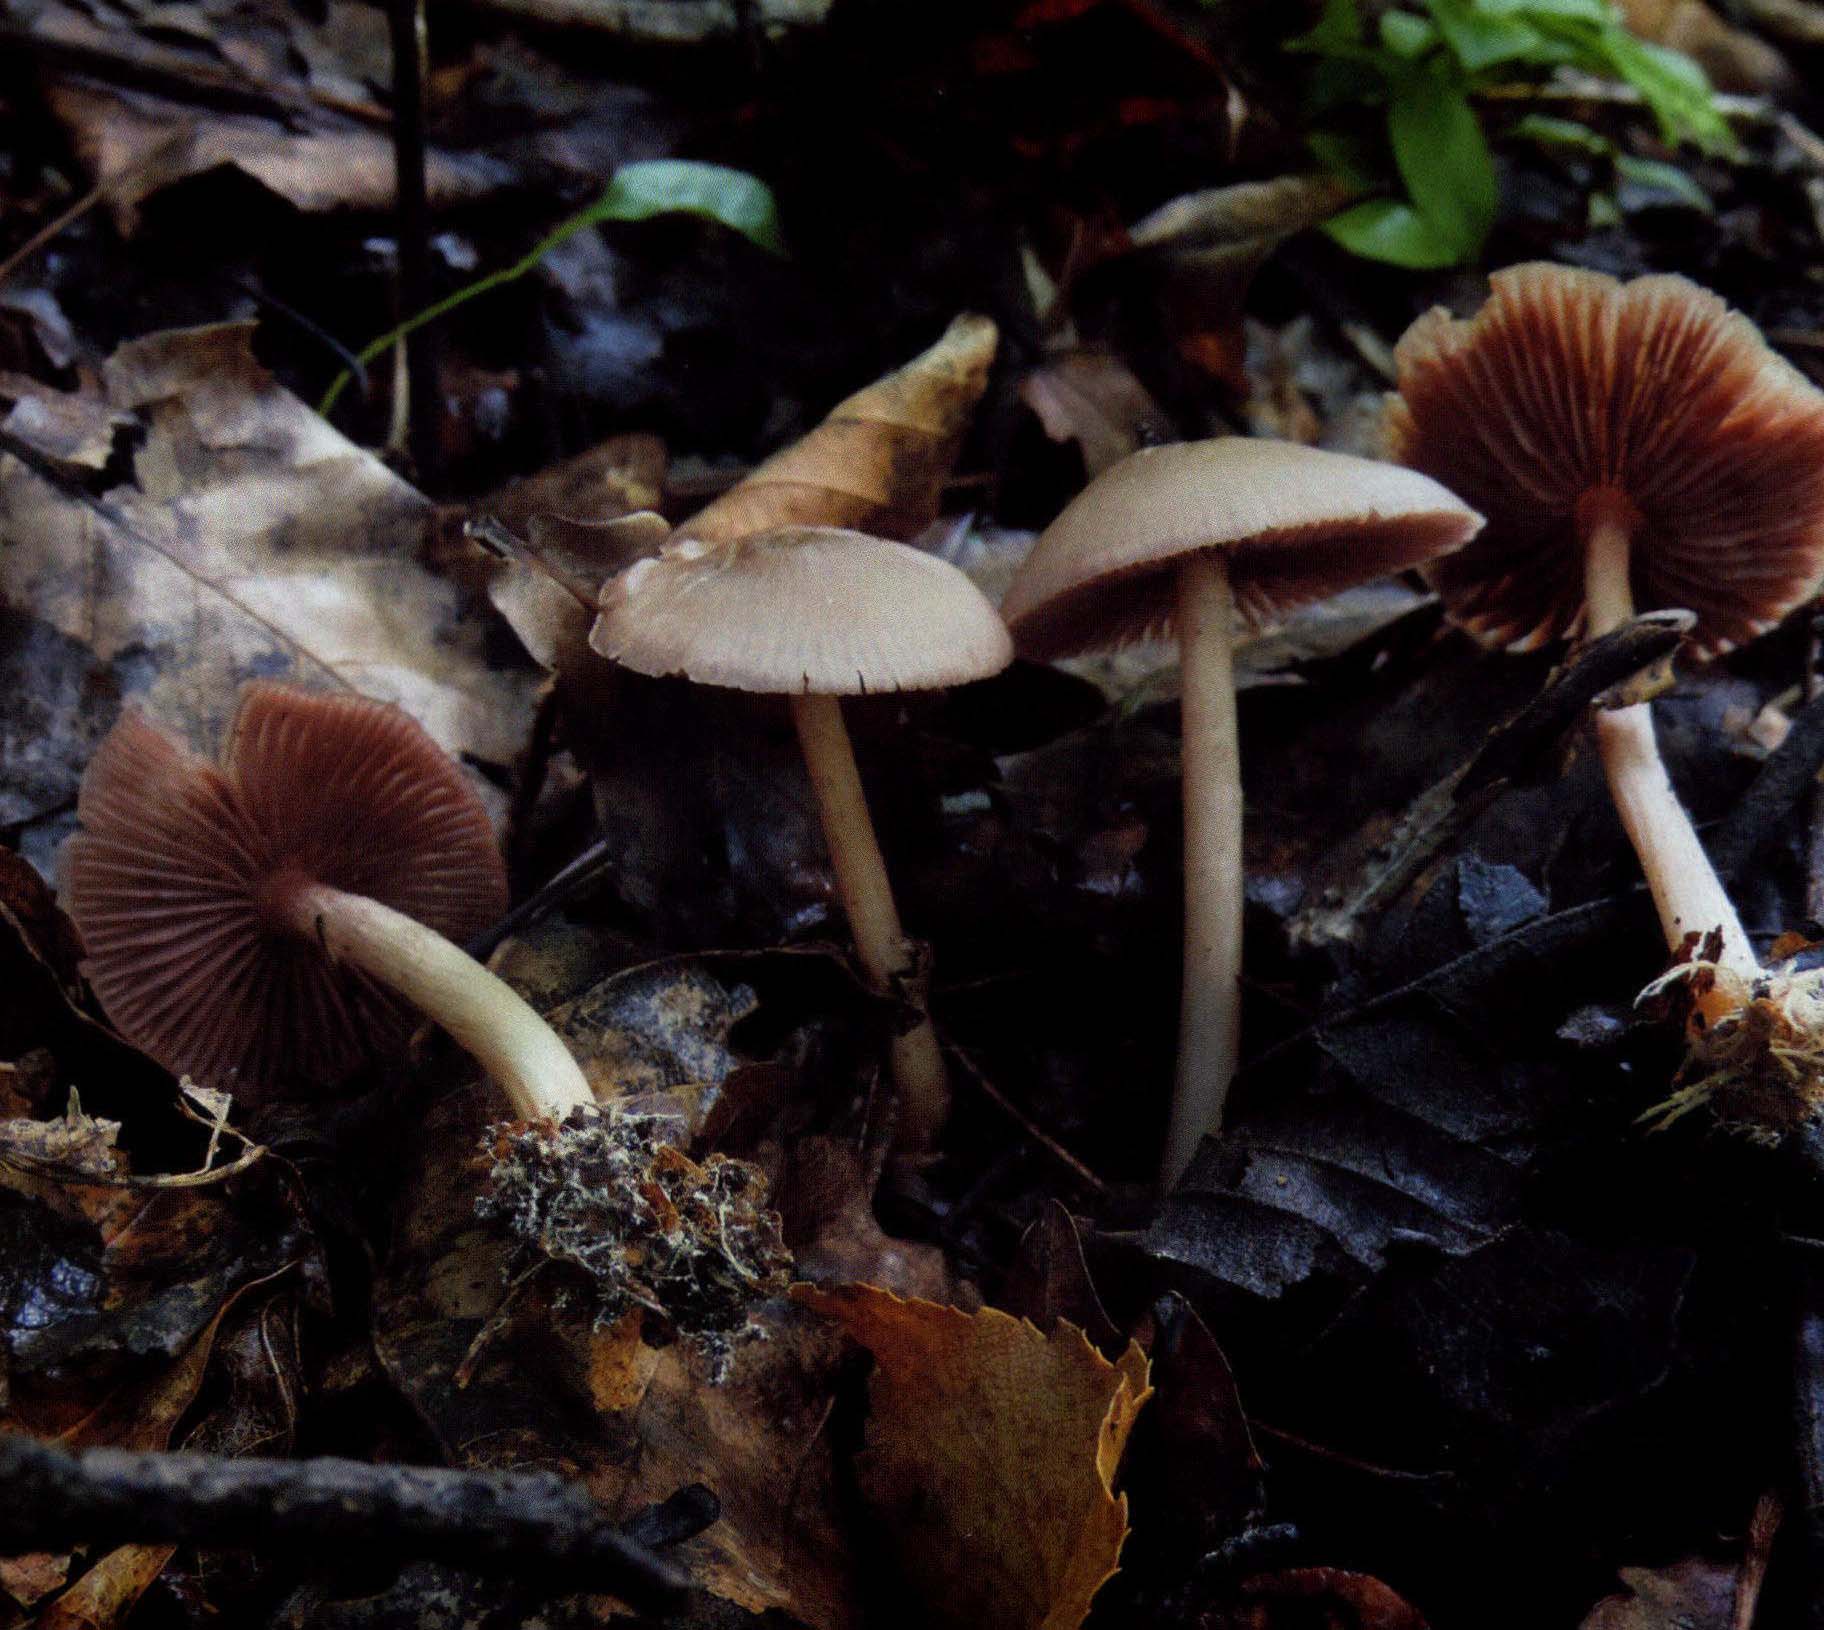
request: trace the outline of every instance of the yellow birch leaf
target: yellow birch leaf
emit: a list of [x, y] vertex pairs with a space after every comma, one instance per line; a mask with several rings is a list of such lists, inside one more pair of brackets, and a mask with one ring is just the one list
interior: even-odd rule
[[1102, 1358], [1079, 1328], [1060, 1320], [1050, 1335], [995, 1308], [974, 1312], [895, 1296], [870, 1285], [798, 1286], [793, 1298], [835, 1319], [875, 1357], [866, 1448], [856, 1461], [860, 1486], [933, 1625], [1008, 1630], [1077, 1630], [1102, 1584], [1115, 1572], [1127, 1529], [1127, 1499], [1112, 1492], [1114, 1475], [1139, 1408], [1150, 1394], [1147, 1359], [1132, 1343], [1116, 1364]]

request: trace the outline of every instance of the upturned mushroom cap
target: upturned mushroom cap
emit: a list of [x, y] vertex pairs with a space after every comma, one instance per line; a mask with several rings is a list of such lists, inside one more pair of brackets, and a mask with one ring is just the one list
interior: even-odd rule
[[275, 921], [274, 898], [308, 880], [376, 899], [460, 943], [498, 918], [506, 905], [505, 875], [488, 818], [458, 768], [408, 715], [386, 704], [259, 683], [245, 689], [218, 768], [174, 742], [136, 710], [122, 716], [87, 768], [77, 807], [82, 829], [67, 845], [65, 896], [87, 950], [86, 973], [111, 1022], [127, 1037], [172, 1071], [255, 1099], [282, 1082], [332, 1081], [401, 1038], [412, 1012], [358, 973], [342, 970]]
[[1480, 517], [1435, 481], [1395, 466], [1286, 442], [1235, 437], [1143, 449], [1107, 470], [1078, 495], [1043, 533], [1012, 581], [1002, 611], [1022, 652], [1043, 659], [1109, 648], [1171, 630], [1176, 566], [1187, 555], [1215, 550], [1225, 554], [1238, 612], [1257, 628], [1353, 585], [1421, 564], [1464, 543], [1480, 525]]
[[1005, 667], [1013, 655], [1006, 628], [988, 601], [964, 574], [946, 562], [902, 544], [835, 528], [788, 527], [722, 543], [685, 539], [629, 569], [605, 588], [590, 643], [597, 653], [638, 672], [759, 693], [843, 695], [941, 687], [985, 677]]
[[1591, 272], [1535, 262], [1494, 273], [1490, 300], [1467, 322], [1436, 308], [1413, 324], [1396, 348], [1400, 394], [1391, 404], [1388, 423], [1392, 456], [1443, 481], [1491, 518], [1472, 546], [1426, 570], [1454, 619], [1484, 642], [1528, 649], [1579, 630], [1584, 608], [1583, 554], [1577, 530], [1578, 503], [1603, 488], [1620, 494], [1640, 517], [1629, 542], [1632, 585], [1638, 608], [1680, 607], [1695, 613], [1694, 645], [1712, 654], [1764, 630], [1811, 594], [1824, 568], [1824, 396], [1767, 347], [1752, 324], [1712, 294], [1677, 276], [1648, 276], [1626, 283]]

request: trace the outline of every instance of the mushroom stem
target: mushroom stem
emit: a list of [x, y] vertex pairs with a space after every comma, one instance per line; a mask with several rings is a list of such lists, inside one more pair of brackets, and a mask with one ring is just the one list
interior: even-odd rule
[[[1645, 874], [1670, 951], [1680, 953], [1688, 935], [1721, 930], [1720, 964], [1749, 981], [1760, 971], [1757, 957], [1736, 912], [1671, 785], [1658, 749], [1648, 702], [1596, 713], [1596, 737], [1613, 800]], [[1587, 496], [1578, 510], [1584, 550], [1588, 632], [1591, 638], [1610, 632], [1635, 614], [1629, 578], [1629, 549], [1637, 514], [1621, 494], [1604, 488]]]
[[1232, 650], [1234, 601], [1226, 562], [1219, 551], [1209, 550], [1189, 556], [1177, 571], [1177, 630], [1180, 649], [1185, 898], [1183, 988], [1177, 1077], [1161, 1173], [1168, 1187], [1181, 1175], [1205, 1133], [1220, 1131], [1225, 1103], [1238, 1058], [1243, 909], [1242, 803]]
[[596, 1101], [587, 1080], [562, 1041], [537, 1012], [503, 981], [437, 932], [376, 900], [308, 881], [291, 891], [274, 891], [275, 914], [291, 932], [321, 945], [330, 958], [353, 966], [416, 1006], [473, 1055], [505, 1092], [517, 1119], [562, 1119], [577, 1107], [593, 1107]]
[[[902, 996], [901, 981], [912, 965], [837, 696], [800, 693], [791, 695], [792, 714], [817, 802], [838, 890], [864, 970], [877, 990]], [[947, 1075], [933, 1027], [926, 1015], [915, 1028], [893, 1039], [890, 1066], [901, 1105], [897, 1141], [901, 1160], [915, 1160], [933, 1148], [948, 1116], [950, 1098]]]

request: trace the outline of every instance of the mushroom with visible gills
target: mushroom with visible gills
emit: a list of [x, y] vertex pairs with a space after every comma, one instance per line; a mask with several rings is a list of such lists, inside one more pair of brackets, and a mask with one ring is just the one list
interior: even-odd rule
[[[1426, 570], [1452, 618], [1485, 643], [1524, 650], [1569, 635], [1602, 636], [1642, 609], [1673, 607], [1693, 612], [1692, 648], [1709, 657], [1768, 628], [1814, 593], [1824, 566], [1824, 395], [1767, 347], [1754, 326], [1715, 295], [1678, 276], [1647, 276], [1625, 284], [1592, 272], [1533, 262], [1493, 274], [1489, 301], [1467, 322], [1436, 309], [1417, 320], [1396, 346], [1399, 389], [1388, 418], [1394, 457], [1447, 483], [1492, 518], [1473, 545]], [[1762, 967], [1666, 773], [1645, 702], [1597, 713], [1595, 732], [1612, 796], [1650, 887], [1667, 945], [1674, 955], [1717, 934], [1716, 968], [1724, 980], [1699, 1014], [1712, 1022], [1739, 1006]]]
[[457, 767], [400, 708], [261, 682], [244, 690], [218, 767], [181, 747], [134, 709], [124, 714], [88, 764], [77, 805], [81, 828], [66, 848], [65, 900], [85, 943], [85, 971], [111, 1022], [169, 1070], [256, 1101], [291, 1085], [336, 1081], [374, 1052], [403, 1039], [414, 1008], [445, 1028], [498, 1081], [519, 1119], [561, 1118], [596, 1100], [563, 1042], [512, 989], [454, 944], [483, 930], [505, 910], [506, 878], [488, 817]]
[[1257, 627], [1350, 586], [1424, 563], [1465, 543], [1481, 518], [1436, 482], [1394, 466], [1280, 441], [1222, 438], [1146, 449], [1103, 472], [1047, 528], [1016, 575], [1002, 608], [1021, 653], [1044, 660], [1101, 649], [1169, 630], [1175, 633], [1181, 657], [1185, 873], [1184, 979], [1177, 1075], [1163, 1166], [1168, 1185], [1183, 1172], [1203, 1135], [1219, 1130], [1238, 1055], [1243, 888], [1241, 783], [1231, 647], [1236, 621]]
[[[836, 528], [787, 527], [727, 541], [679, 540], [651, 559], [639, 562], [605, 587], [590, 644], [600, 654], [641, 674], [788, 697], [821, 818], [838, 890], [863, 967], [878, 989], [893, 990], [913, 970], [838, 700], [841, 696], [944, 687], [990, 676], [1013, 656], [1006, 628], [981, 592], [954, 566], [906, 545]], [[892, 1042], [891, 1071], [901, 1101], [896, 1157], [913, 1166], [930, 1153], [948, 1115], [948, 1078], [928, 1016]]]

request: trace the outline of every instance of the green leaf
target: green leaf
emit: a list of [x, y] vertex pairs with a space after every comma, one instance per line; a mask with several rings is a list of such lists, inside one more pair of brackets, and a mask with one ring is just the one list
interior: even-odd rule
[[1695, 62], [1681, 53], [1639, 39], [1618, 22], [1611, 22], [1596, 34], [1591, 43], [1598, 70], [1610, 72], [1638, 90], [1653, 113], [1664, 138], [1672, 143], [1687, 138], [1710, 151], [1722, 153], [1735, 151], [1735, 137], [1715, 104], [1708, 80]]
[[1428, 0], [1429, 9], [1445, 42], [1466, 71], [1475, 73], [1500, 63], [1533, 58], [1547, 43], [1537, 30], [1519, 18], [1491, 15], [1474, 0]]
[[1545, 145], [1575, 149], [1595, 157], [1605, 157], [1614, 153], [1614, 143], [1582, 122], [1529, 113], [1510, 126], [1509, 134]]
[[1307, 148], [1326, 171], [1362, 190], [1368, 190], [1379, 185], [1383, 179], [1377, 169], [1375, 149], [1360, 136], [1346, 133], [1319, 131], [1307, 136]]
[[1493, 223], [1499, 202], [1497, 178], [1483, 132], [1468, 99], [1466, 81], [1447, 63], [1440, 59], [1399, 77], [1388, 110], [1388, 130], [1397, 168], [1415, 206], [1437, 239], [1451, 248], [1451, 262], [1473, 257]]
[[1595, 191], [1590, 194], [1587, 205], [1587, 225], [1593, 230], [1621, 225], [1622, 216], [1614, 196], [1609, 192]]
[[1715, 206], [1707, 192], [1690, 174], [1675, 164], [1645, 159], [1626, 154], [1618, 154], [1613, 162], [1619, 180], [1650, 195], [1641, 199], [1618, 199], [1624, 209], [1681, 205], [1699, 210], [1706, 214], [1714, 214]]
[[1602, 26], [1613, 21], [1615, 12], [1609, 0], [1473, 0], [1479, 9], [1490, 14], [1518, 16], [1537, 21], [1554, 20], [1584, 21]]
[[[771, 253], [783, 256], [786, 252], [773, 195], [766, 184], [746, 172], [698, 161], [658, 160], [633, 163], [619, 169], [600, 198], [553, 229], [520, 260], [480, 278], [427, 307], [363, 347], [356, 355], [363, 364], [373, 361], [417, 329], [481, 295], [531, 273], [546, 256], [583, 230], [606, 221], [640, 221], [667, 213], [689, 213], [719, 222]], [[331, 384], [318, 406], [319, 415], [328, 416], [353, 375], [345, 369]]]
[[1441, 238], [1427, 219], [1408, 202], [1382, 199], [1360, 203], [1325, 223], [1323, 230], [1344, 248], [1359, 256], [1412, 269], [1436, 269], [1456, 264], [1461, 257], [1458, 246]]
[[1384, 49], [1402, 60], [1415, 60], [1437, 44], [1438, 32], [1431, 22], [1406, 11], [1390, 10], [1382, 15], [1380, 22], [1381, 43]]
[[1351, 49], [1361, 47], [1364, 39], [1364, 27], [1356, 0], [1326, 0], [1318, 23], [1304, 34], [1284, 40], [1282, 48], [1289, 51], [1335, 55], [1348, 53]]
[[583, 225], [612, 221], [639, 221], [670, 213], [687, 213], [720, 223], [773, 254], [784, 258], [787, 252], [779, 224], [776, 202], [769, 186], [747, 172], [715, 164], [685, 160], [666, 159], [631, 163], [618, 170], [601, 198], [583, 214]]

